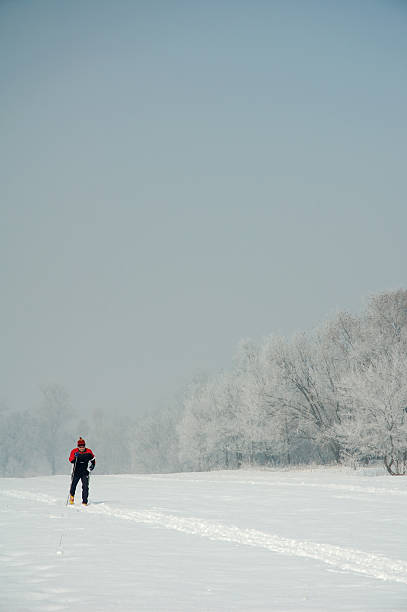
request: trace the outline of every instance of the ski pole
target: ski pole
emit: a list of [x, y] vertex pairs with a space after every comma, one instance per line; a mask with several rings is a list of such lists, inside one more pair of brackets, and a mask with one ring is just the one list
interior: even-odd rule
[[76, 468], [77, 456], [75, 458], [75, 462], [72, 469], [71, 478], [71, 483], [68, 494], [66, 504], [67, 507], [69, 500], [70, 492], [73, 480], [75, 469]]
[[89, 474], [88, 472], [88, 502], [89, 500], [90, 484], [90, 480], [91, 470], [88, 470]]

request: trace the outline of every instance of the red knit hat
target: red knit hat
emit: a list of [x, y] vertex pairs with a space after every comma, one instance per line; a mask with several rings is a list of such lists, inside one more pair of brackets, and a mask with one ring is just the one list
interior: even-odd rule
[[81, 437], [80, 437], [77, 442], [78, 447], [81, 446], [85, 446], [85, 440]]

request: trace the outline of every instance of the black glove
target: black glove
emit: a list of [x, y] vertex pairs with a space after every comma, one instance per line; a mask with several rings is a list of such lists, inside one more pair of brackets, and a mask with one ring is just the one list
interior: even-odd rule
[[93, 470], [95, 466], [91, 464], [89, 468], [90, 471], [94, 471]]

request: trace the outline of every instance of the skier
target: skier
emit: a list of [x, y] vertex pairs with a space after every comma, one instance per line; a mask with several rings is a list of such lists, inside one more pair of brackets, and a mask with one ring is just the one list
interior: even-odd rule
[[95, 464], [95, 457], [91, 449], [85, 447], [85, 441], [80, 437], [77, 443], [77, 447], [72, 450], [69, 457], [69, 461], [74, 465], [72, 475], [70, 491], [69, 503], [74, 505], [74, 498], [76, 487], [79, 481], [82, 480], [82, 504], [86, 506], [88, 502], [89, 486], [89, 476], [88, 465], [90, 461], [89, 471], [93, 471]]

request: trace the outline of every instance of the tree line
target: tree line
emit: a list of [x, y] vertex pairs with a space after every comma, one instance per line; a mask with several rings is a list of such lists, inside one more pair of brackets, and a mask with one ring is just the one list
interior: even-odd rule
[[270, 336], [257, 343], [246, 341], [241, 342], [231, 370], [192, 384], [184, 401], [182, 415], [178, 428], [180, 457], [183, 465], [191, 469], [210, 469], [222, 467], [237, 467], [242, 464], [288, 465], [313, 462], [320, 463], [334, 462], [355, 465], [381, 459], [390, 474], [404, 474], [407, 466], [407, 290], [380, 293], [370, 298], [365, 311], [358, 316], [342, 312], [310, 333], [301, 333], [290, 339]]
[[243, 465], [286, 466], [311, 463], [343, 463], [354, 466], [381, 459], [390, 475], [405, 474], [407, 467], [407, 290], [400, 290], [373, 295], [360, 315], [341, 312], [311, 332], [298, 334], [291, 338], [268, 336], [257, 342], [241, 340], [229, 370], [196, 377], [167, 407], [147, 417], [121, 417], [96, 411], [86, 422], [76, 417], [69, 404], [69, 396], [61, 386], [53, 385], [43, 388], [43, 404], [34, 411], [0, 413], [0, 425], [3, 433], [0, 451], [0, 473], [7, 476], [46, 473], [67, 473], [66, 452], [77, 434], [85, 436], [98, 458], [98, 470], [105, 473], [160, 472], [238, 468]]

